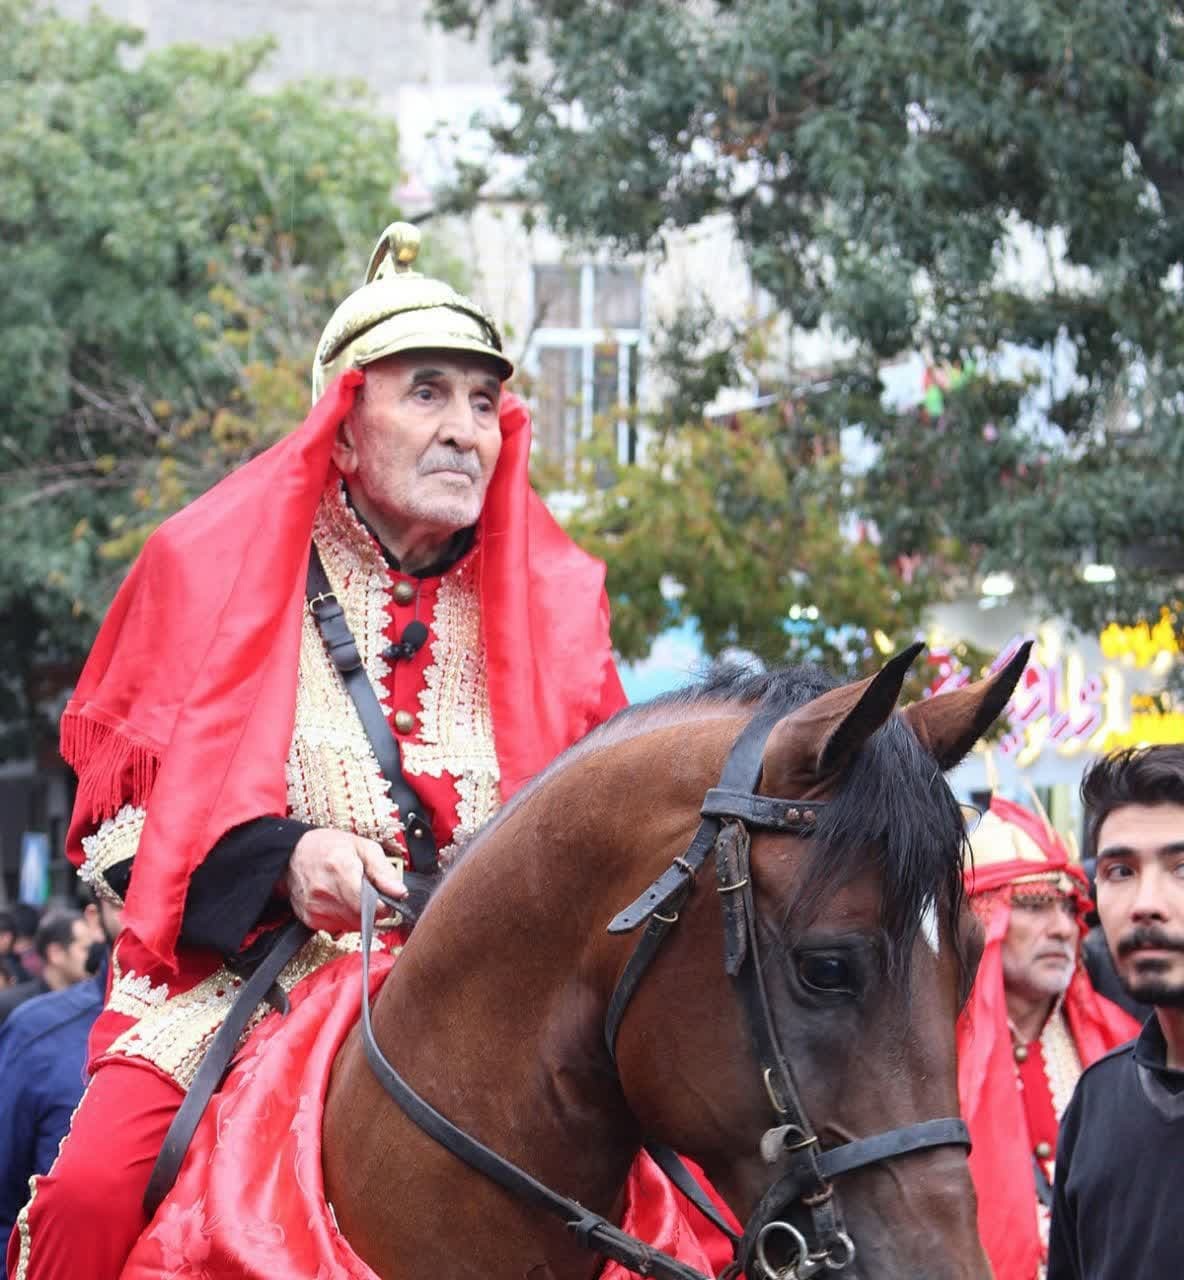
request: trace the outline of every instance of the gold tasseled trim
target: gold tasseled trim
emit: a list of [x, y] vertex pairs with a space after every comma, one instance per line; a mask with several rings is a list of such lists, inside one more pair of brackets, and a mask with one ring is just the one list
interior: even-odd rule
[[122, 897], [106, 882], [106, 872], [113, 866], [135, 856], [146, 818], [146, 809], [125, 805], [101, 824], [94, 834], [83, 838], [81, 842], [85, 857], [78, 874], [97, 896], [118, 906], [123, 906]]
[[30, 1181], [30, 1196], [18, 1213], [15, 1226], [19, 1241], [17, 1264], [13, 1280], [27, 1280], [31, 1247], [29, 1215], [36, 1192], [38, 1179], [34, 1176]]
[[[313, 617], [304, 610], [293, 735], [286, 770], [290, 815], [314, 826], [346, 830], [387, 845], [399, 843], [403, 829], [389, 795], [389, 789], [346, 688], [328, 656]], [[312, 531], [327, 575], [350, 626], [369, 678], [381, 703], [385, 696], [384, 678], [390, 670], [383, 656], [390, 584], [386, 564], [379, 549], [347, 503], [340, 481], [325, 491]]]
[[1071, 1098], [1082, 1072], [1081, 1061], [1062, 1005], [1055, 1010], [1046, 1023], [1040, 1038], [1045, 1069], [1055, 1114], [1059, 1122]]
[[446, 866], [465, 842], [500, 807], [500, 773], [494, 742], [475, 560], [469, 559], [445, 577], [437, 594], [433, 624], [432, 663], [425, 669], [421, 705], [419, 742], [408, 742], [403, 749], [404, 769], [408, 775], [453, 776], [458, 797], [457, 820], [452, 843], [439, 853]]
[[[443, 863], [500, 807], [499, 773], [488, 693], [475, 558], [468, 558], [446, 574], [436, 594], [431, 620], [431, 662], [425, 670], [418, 741], [401, 744], [405, 774], [453, 778], [459, 804], [453, 842], [439, 852]], [[326, 652], [314, 620], [306, 611], [303, 624], [294, 731], [287, 767], [288, 799], [291, 816], [314, 825], [353, 831], [385, 845], [402, 846], [402, 826], [353, 703]], [[390, 575], [380, 549], [350, 507], [339, 481], [325, 492], [314, 527], [314, 536], [327, 574], [356, 639], [367, 673], [383, 708], [389, 713], [385, 682], [390, 667], [382, 656], [389, 620]]]
[[144, 1018], [164, 1006], [170, 996], [167, 984], [153, 985], [147, 975], [139, 976], [132, 970], [123, 975], [118, 968], [117, 950], [113, 957], [112, 984], [107, 1006], [111, 1011], [136, 1019]]
[[[159, 998], [162, 988], [148, 988], [147, 980], [130, 973], [116, 983], [142, 984], [148, 995], [147, 999], [134, 997], [126, 986], [119, 994], [114, 987], [110, 1007], [138, 1019], [135, 1025], [116, 1038], [109, 1053], [144, 1059], [160, 1069], [184, 1089], [188, 1089], [216, 1031], [220, 1027], [243, 984], [243, 979], [224, 967], [186, 991], [172, 997]], [[335, 938], [318, 931], [280, 972], [277, 985], [289, 993], [298, 983], [329, 962], [360, 949], [360, 934], [352, 933]], [[243, 1040], [271, 1010], [269, 1004], [260, 1005], [245, 1028]]]
[[[1045, 1025], [1040, 1037], [1044, 1068], [1054, 1112], [1059, 1122], [1070, 1100], [1082, 1071], [1080, 1059], [1062, 1004], [1058, 1003]], [[1037, 1199], [1037, 1224], [1043, 1252], [1047, 1254], [1051, 1219], [1049, 1209]], [[1050, 1185], [1055, 1180], [1055, 1161], [1049, 1160], [1043, 1162]], [[1037, 1280], [1043, 1280], [1046, 1273], [1046, 1263], [1042, 1260]]]

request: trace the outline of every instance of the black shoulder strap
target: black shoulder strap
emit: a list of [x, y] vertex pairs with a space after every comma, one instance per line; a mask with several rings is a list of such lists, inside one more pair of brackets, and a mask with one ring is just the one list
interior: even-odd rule
[[242, 988], [205, 1054], [185, 1098], [170, 1124], [143, 1197], [143, 1209], [150, 1220], [174, 1183], [199, 1122], [212, 1096], [222, 1082], [240, 1039], [256, 1009], [268, 995], [283, 968], [313, 934], [302, 922], [293, 920], [281, 931], [264, 959]]
[[438, 871], [437, 852], [429, 815], [425, 806], [408, 782], [402, 770], [400, 750], [369, 679], [343, 611], [328, 580], [317, 549], [313, 543], [310, 553], [307, 584], [307, 600], [327, 650], [338, 671], [353, 702], [382, 772], [389, 783], [391, 798], [398, 807], [413, 871], [431, 876]]

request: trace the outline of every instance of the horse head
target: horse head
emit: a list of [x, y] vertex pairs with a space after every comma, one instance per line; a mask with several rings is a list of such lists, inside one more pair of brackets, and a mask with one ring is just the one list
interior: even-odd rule
[[[963, 815], [943, 777], [1001, 712], [1027, 660], [1023, 650], [992, 679], [897, 712], [912, 648], [867, 680], [841, 687], [817, 671], [718, 675], [696, 689], [623, 712], [559, 759], [475, 838], [434, 897], [375, 1003], [374, 1042], [424, 1099], [457, 1126], [596, 1216], [620, 1214], [623, 1183], [643, 1140], [656, 1140], [698, 1160], [747, 1230], [740, 1246], [748, 1280], [805, 1280], [821, 1273], [879, 1280], [987, 1280], [956, 1092], [954, 1019], [972, 981], [981, 941], [962, 897]], [[391, 1104], [355, 1034], [339, 1054], [325, 1108], [324, 1181], [344, 1234], [377, 1273], [395, 1280], [500, 1275], [592, 1277], [600, 1266], [564, 1226], [459, 1160]], [[435, 1204], [448, 1204], [448, 1228], [437, 1230]]]
[[[760, 761], [759, 796], [793, 803], [772, 812], [794, 819], [761, 827], [761, 808], [750, 808], [757, 830], [727, 824], [715, 851], [719, 874], [688, 896], [661, 965], [653, 963], [617, 1033], [616, 1058], [623, 1088], [646, 1133], [697, 1159], [747, 1230], [743, 1244], [749, 1275], [798, 1277], [827, 1272], [886, 1280], [980, 1280], [991, 1274], [977, 1237], [974, 1195], [958, 1125], [954, 1026], [981, 953], [981, 931], [963, 900], [964, 815], [942, 775], [961, 760], [1004, 708], [1028, 658], [1024, 650], [995, 675], [957, 692], [895, 710], [916, 646], [861, 682], [826, 690], [787, 710], [768, 731]], [[736, 948], [753, 951], [740, 961], [755, 968], [748, 994], [724, 973], [738, 971]], [[736, 924], [745, 897], [753, 919]], [[855, 1167], [828, 1178], [826, 1165]]]

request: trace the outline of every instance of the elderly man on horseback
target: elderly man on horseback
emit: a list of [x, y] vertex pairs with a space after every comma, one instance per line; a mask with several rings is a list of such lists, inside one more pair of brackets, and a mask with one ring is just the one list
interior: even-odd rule
[[8, 1272], [25, 1280], [76, 1276], [80, 1257], [91, 1280], [117, 1276], [147, 1219], [140, 1203], [166, 1132], [239, 990], [293, 917], [317, 931], [285, 964], [271, 993], [272, 1003], [357, 943], [361, 875], [395, 897], [404, 895], [401, 868], [436, 871], [532, 774], [625, 703], [611, 655], [603, 566], [571, 544], [528, 485], [530, 426], [525, 407], [502, 387], [513, 371], [493, 322], [470, 300], [412, 270], [419, 232], [396, 223], [379, 240], [364, 284], [338, 308], [321, 338], [313, 371], [315, 407], [302, 427], [164, 524], [151, 539], [113, 604], [62, 722], [62, 751], [80, 777], [68, 848], [84, 879], [106, 898], [125, 902], [124, 930], [114, 950], [109, 997], [91, 1038], [91, 1081], [55, 1166], [35, 1187], [13, 1236]]
[[[961, 760], [1006, 704], [1028, 657], [1026, 647], [990, 678], [897, 712], [914, 645], [868, 678], [845, 686], [810, 668], [758, 675], [726, 670], [694, 689], [626, 711], [611, 656], [602, 567], [569, 542], [527, 484], [528, 416], [502, 385], [511, 370], [490, 320], [449, 288], [409, 274], [415, 240], [397, 225], [378, 244], [365, 285], [332, 318], [317, 353], [314, 411], [303, 427], [160, 528], [115, 600], [63, 722], [63, 752], [80, 774], [70, 847], [90, 882], [127, 898], [109, 999], [92, 1044], [93, 1079], [58, 1161], [23, 1214], [10, 1258], [18, 1280], [74, 1275], [162, 1277], [615, 1280], [640, 1273], [669, 1280], [805, 1280], [827, 1273], [865, 1280], [985, 1280], [956, 1092], [954, 1024], [982, 938], [962, 897], [962, 814], [942, 774]], [[450, 864], [414, 928], [388, 927], [371, 953], [373, 884], [406, 921], [426, 878]], [[675, 1151], [694, 1158], [728, 1205], [708, 1200]], [[236, 1059], [200, 1127], [200, 1102]]]

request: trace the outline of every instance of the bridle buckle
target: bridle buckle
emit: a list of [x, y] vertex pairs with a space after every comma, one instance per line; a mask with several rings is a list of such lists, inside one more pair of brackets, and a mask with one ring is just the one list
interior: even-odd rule
[[777, 1094], [773, 1081], [773, 1067], [765, 1067], [762, 1076], [766, 1091], [773, 1109], [779, 1116], [784, 1117], [788, 1115], [789, 1111], [787, 1107]]

